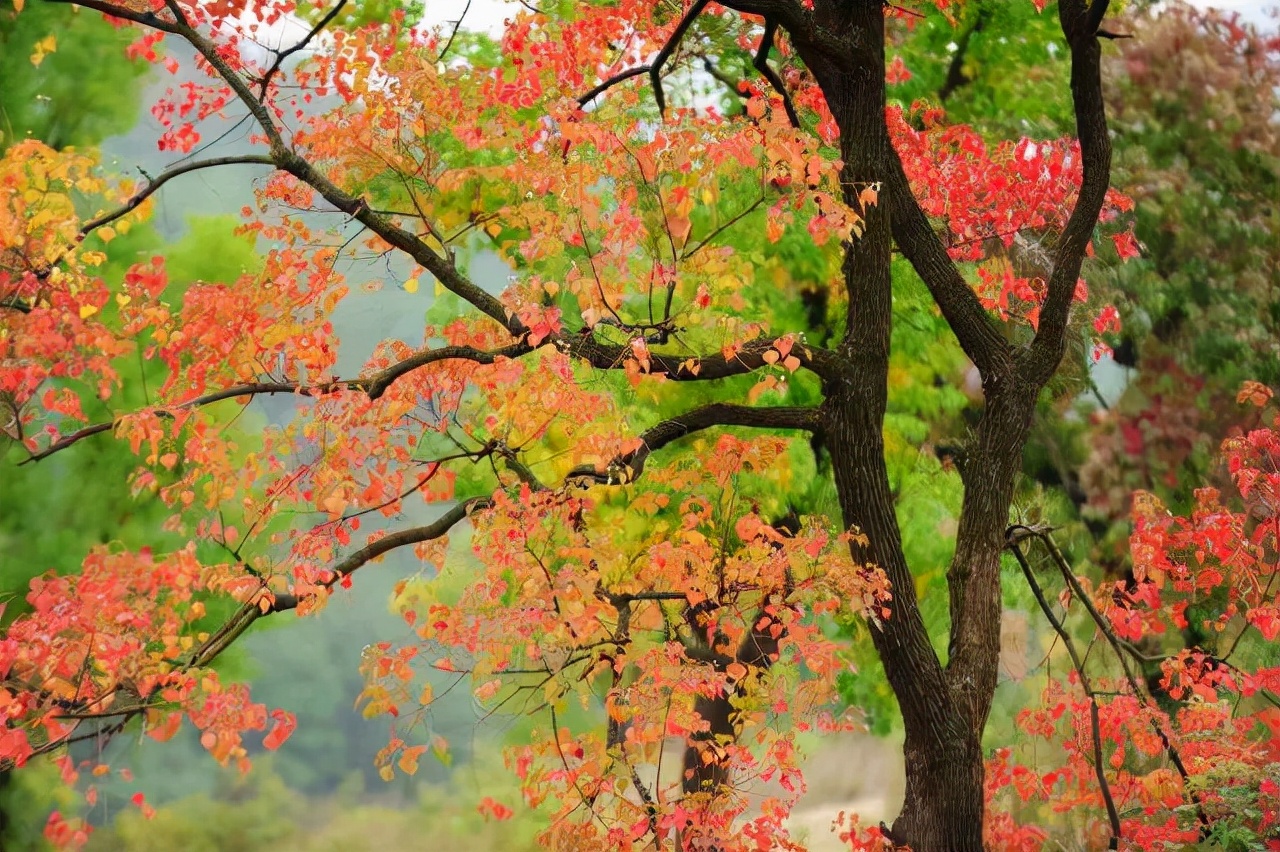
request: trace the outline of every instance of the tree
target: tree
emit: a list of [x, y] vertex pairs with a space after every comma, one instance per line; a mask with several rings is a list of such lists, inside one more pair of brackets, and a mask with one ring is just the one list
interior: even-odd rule
[[[253, 124], [258, 154], [185, 159], [137, 187], [103, 181], [89, 160], [26, 143], [6, 157], [0, 392], [11, 415], [6, 430], [36, 462], [110, 431], [142, 457], [132, 486], [165, 499], [192, 544], [167, 554], [97, 549], [77, 577], [39, 579], [0, 648], [5, 720], [0, 757], [16, 764], [139, 718], [159, 738], [188, 718], [218, 760], [245, 760], [244, 731], [270, 728], [263, 744], [278, 748], [294, 723], [219, 680], [212, 662], [261, 617], [313, 610], [383, 554], [409, 547], [441, 577], [405, 580], [396, 600], [416, 638], [367, 649], [365, 708], [398, 720], [383, 769], [413, 772], [421, 755], [446, 748], [430, 731], [431, 692], [412, 685], [423, 666], [470, 676], [479, 701], [545, 712], [548, 727], [510, 758], [530, 803], [563, 803], [544, 841], [555, 848], [618, 848], [648, 844], [748, 848], [785, 840], [786, 798], [751, 804], [738, 780], [753, 773], [798, 785], [789, 726], [844, 723], [821, 715], [843, 663], [829, 623], [862, 617], [903, 715], [907, 801], [885, 838], [917, 850], [982, 848], [986, 797], [983, 740], [998, 676], [1002, 554], [1026, 539], [1008, 519], [1036, 405], [1070, 343], [1090, 333], [1072, 320], [1072, 303], [1088, 298], [1079, 274], [1100, 228], [1129, 206], [1109, 188], [1110, 153], [1100, 66], [1108, 2], [1060, 1], [1077, 141], [1020, 140], [990, 147], [968, 127], [943, 125], [937, 110], [886, 108], [887, 27], [909, 27], [915, 13], [874, 0], [545, 6], [511, 20], [499, 49], [447, 33], [405, 32], [404, 21], [328, 33], [341, 1], [296, 45], [249, 50], [286, 7], [243, 3], [82, 3], [142, 29], [133, 51], [146, 56], [166, 35], [195, 49], [210, 83], [183, 87], [152, 109], [166, 125], [159, 147], [188, 155], [202, 143], [198, 119], [234, 108]], [[980, 378], [981, 415], [958, 459], [963, 495], [949, 567], [945, 653], [936, 650], [904, 549], [884, 435], [893, 375], [894, 298], [921, 284]], [[132, 266], [121, 282], [104, 281], [88, 234], [108, 243], [170, 180], [237, 162], [268, 169], [242, 228], [269, 246], [262, 271], [225, 283], [192, 282], [175, 306], [162, 257]], [[420, 346], [390, 339], [363, 353], [340, 352], [336, 332], [359, 252], [400, 259], [409, 294], [429, 275], [439, 292]], [[111, 358], [134, 349], [169, 371], [152, 405], [91, 422], [82, 401], [118, 394]], [[248, 434], [214, 412], [278, 394], [295, 402], [282, 423]], [[673, 787], [640, 771], [668, 735], [686, 738], [684, 772]], [[830, 476], [839, 506], [835, 531], [810, 514], [811, 481]], [[1113, 845], [1124, 832], [1108, 792], [1096, 724], [1093, 765]], [[508, 286], [478, 277], [480, 247], [495, 251], [517, 272]], [[742, 109], [711, 109], [705, 88], [728, 80]], [[446, 536], [468, 525], [477, 561], [461, 560]], [[603, 725], [565, 703], [602, 697]], [[1087, 697], [1080, 718], [1099, 718], [1097, 694], [1078, 667]], [[305, 105], [335, 92], [343, 104], [317, 117]], [[208, 616], [229, 595], [240, 607], [225, 621]], [[920, 281], [893, 280], [898, 251]], [[50, 834], [71, 840], [81, 828], [57, 819]], [[1206, 825], [1211, 818], [1183, 775], [1181, 781]], [[88, 194], [101, 209], [85, 219], [76, 203]], [[509, 807], [486, 799], [483, 812], [502, 819]]]
[[8, 82], [0, 96], [0, 129], [5, 147], [27, 138], [36, 138], [58, 149], [70, 145], [96, 145], [107, 136], [125, 131], [137, 118], [139, 79], [147, 66], [127, 59], [121, 52], [131, 40], [127, 34], [111, 27], [97, 15], [70, 8], [41, 4], [17, 13], [22, 4], [6, 3], [0, 11], [0, 72]]

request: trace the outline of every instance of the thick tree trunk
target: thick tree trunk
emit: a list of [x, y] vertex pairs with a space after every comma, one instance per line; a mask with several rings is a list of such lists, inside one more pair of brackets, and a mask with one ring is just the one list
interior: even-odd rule
[[849, 63], [814, 63], [842, 132], [843, 182], [850, 205], [866, 185], [881, 186], [882, 203], [866, 210], [862, 236], [847, 243], [843, 273], [849, 300], [845, 336], [839, 347], [848, 369], [826, 388], [825, 430], [845, 523], [863, 536], [852, 544], [853, 558], [884, 569], [893, 587], [891, 614], [871, 635], [902, 711], [906, 733], [907, 796], [891, 835], [917, 852], [982, 849], [983, 765], [980, 745], [981, 727], [955, 693], [931, 644], [916, 596], [914, 578], [906, 562], [884, 458], [883, 421], [886, 408], [892, 310], [892, 205], [884, 196], [896, 158], [884, 121], [883, 7], [873, 0], [863, 0], [849, 8], [850, 19], [842, 23], [851, 34]]
[[[906, 798], [890, 839], [917, 852], [950, 852], [983, 849], [984, 769], [981, 741], [996, 687], [1001, 616], [1000, 563], [1014, 488], [1039, 391], [1055, 371], [1065, 349], [1067, 317], [1080, 266], [1109, 182], [1109, 151], [1098, 70], [1097, 30], [1108, 0], [1062, 0], [1060, 14], [1073, 59], [1072, 87], [1086, 180], [1061, 240], [1037, 335], [1029, 347], [1012, 347], [984, 310], [957, 269], [912, 192], [885, 123], [885, 41], [883, 0], [849, 0], [843, 3], [814, 3], [813, 13], [793, 13], [786, 23], [795, 47], [819, 83], [839, 128], [846, 202], [865, 217], [861, 235], [846, 244], [843, 277], [848, 300], [845, 334], [839, 346], [840, 366], [825, 378], [824, 429], [845, 524], [861, 535], [850, 544], [854, 559], [882, 568], [894, 588], [889, 617], [872, 629], [872, 638], [899, 703], [905, 728]], [[949, 649], [945, 666], [932, 649], [917, 600], [914, 577], [906, 563], [885, 464], [882, 430], [886, 404], [892, 316], [891, 253], [895, 242], [924, 280], [965, 351], [982, 372], [985, 407], [964, 473], [965, 493], [948, 580], [951, 622]], [[879, 204], [864, 211], [857, 197], [868, 185], [879, 189]]]
[[892, 827], [891, 839], [918, 852], [983, 852], [982, 826], [984, 809], [984, 766], [979, 736], [968, 730], [957, 732], [954, 742], [937, 744], [927, 738], [923, 744], [909, 731], [904, 746], [906, 774], [906, 793], [902, 810]]

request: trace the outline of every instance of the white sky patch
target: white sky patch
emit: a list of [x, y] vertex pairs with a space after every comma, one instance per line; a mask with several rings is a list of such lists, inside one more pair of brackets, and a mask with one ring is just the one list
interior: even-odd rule
[[1278, 7], [1271, 3], [1261, 2], [1257, 0], [1214, 0], [1210, 3], [1203, 0], [1191, 0], [1192, 5], [1202, 8], [1215, 8], [1240, 14], [1242, 19], [1255, 25], [1264, 30], [1274, 30], [1277, 26], [1277, 19], [1275, 13]]
[[423, 23], [429, 26], [440, 25], [450, 29], [461, 18], [463, 28], [474, 31], [484, 32], [495, 38], [500, 36], [504, 28], [504, 22], [509, 18], [513, 17], [524, 8], [519, 3], [507, 0], [437, 0], [426, 0]]

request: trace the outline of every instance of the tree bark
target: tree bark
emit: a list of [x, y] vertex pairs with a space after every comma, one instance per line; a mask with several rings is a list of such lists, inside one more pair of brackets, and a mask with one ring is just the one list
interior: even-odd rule
[[[824, 429], [845, 524], [860, 534], [851, 544], [853, 558], [882, 568], [894, 587], [889, 617], [872, 630], [872, 638], [901, 709], [905, 731], [906, 797], [889, 839], [916, 852], [979, 852], [983, 849], [984, 777], [982, 738], [997, 682], [1001, 609], [1000, 564], [1014, 488], [1038, 395], [1063, 356], [1070, 298], [1109, 180], [1109, 153], [1098, 72], [1097, 32], [1107, 1], [1062, 0], [1062, 26], [1072, 50], [1074, 95], [1086, 177], [1059, 249], [1039, 333], [1029, 347], [1011, 346], [969, 289], [913, 195], [885, 124], [885, 45], [883, 0], [853, 0], [843, 3], [815, 2], [812, 13], [789, 22], [792, 43], [821, 86], [840, 131], [845, 201], [865, 215], [862, 235], [846, 244], [843, 275], [848, 301], [846, 333], [838, 348], [838, 365], [825, 376]], [[926, 283], [965, 351], [982, 372], [985, 406], [966, 465], [964, 498], [948, 580], [951, 621], [949, 649], [945, 666], [932, 649], [918, 603], [914, 579], [904, 555], [884, 458], [883, 434], [892, 325], [891, 253], [895, 242]], [[856, 196], [868, 184], [880, 187], [879, 204], [862, 212]]]

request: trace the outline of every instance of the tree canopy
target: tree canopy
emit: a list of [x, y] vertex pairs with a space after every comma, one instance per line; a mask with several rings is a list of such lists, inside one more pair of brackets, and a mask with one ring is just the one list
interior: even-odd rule
[[[313, 614], [393, 552], [411, 552], [422, 567], [395, 587], [404, 633], [363, 649], [361, 709], [393, 723], [378, 765], [386, 778], [449, 752], [432, 719], [439, 672], [467, 684], [486, 709], [534, 716], [530, 738], [507, 754], [527, 806], [550, 809], [549, 849], [795, 849], [785, 818], [803, 787], [794, 734], [859, 725], [851, 699], [896, 709], [905, 739], [906, 800], [892, 826], [842, 825], [852, 848], [1037, 848], [1065, 824], [1084, 847], [1163, 849], [1201, 840], [1257, 849], [1276, 842], [1280, 745], [1278, 446], [1271, 388], [1244, 383], [1223, 477], [1169, 513], [1154, 492], [1137, 495], [1122, 576], [1090, 576], [1065, 555], [1050, 524], [1022, 516], [1025, 451], [1122, 336], [1117, 306], [1090, 294], [1094, 278], [1158, 340], [1189, 340], [1197, 311], [1257, 301], [1276, 215], [1239, 203], [1210, 229], [1187, 228], [1189, 189], [1146, 181], [1147, 215], [1113, 187], [1113, 132], [1146, 134], [1117, 168], [1134, 179], [1184, 166], [1167, 148], [1188, 138], [1125, 122], [1133, 110], [1161, 115], [1151, 44], [1125, 53], [1128, 89], [1109, 128], [1103, 46], [1134, 25], [1170, 33], [1220, 24], [1188, 15], [1115, 21], [1107, 0], [885, 4], [880, 0], [546, 3], [514, 13], [497, 43], [449, 28], [425, 30], [380, 5], [307, 9], [299, 41], [279, 40], [292, 3], [78, 0], [79, 15], [104, 14], [132, 38], [126, 53], [175, 68], [190, 53], [195, 70], [151, 108], [174, 164], [137, 182], [104, 172], [91, 152], [19, 141], [0, 160], [0, 418], [24, 470], [113, 439], [137, 456], [128, 486], [169, 507], [153, 545], [94, 547], [76, 573], [41, 575], [0, 643], [0, 761], [13, 768], [54, 753], [66, 779], [108, 771], [74, 749], [137, 724], [159, 740], [190, 724], [215, 760], [247, 766], [250, 746], [285, 747], [296, 720], [220, 674], [216, 660], [258, 621]], [[257, 242], [262, 261], [241, 271], [124, 251], [157, 194], [236, 165], [262, 169], [237, 231]], [[1239, 104], [1274, 104], [1275, 46], [1227, 22], [1217, 50], [1238, 123], [1199, 129], [1222, 148], [1189, 167], [1212, 198], [1232, 176], [1261, 199], [1275, 174], [1274, 138], [1245, 121]], [[1042, 700], [1013, 719], [1022, 744], [1053, 743], [1052, 766], [986, 739], [1000, 674], [1002, 612], [1011, 596], [1034, 608], [1054, 638]], [[422, 332], [354, 350], [353, 304], [420, 294]], [[221, 154], [203, 122], [242, 117], [253, 151]], [[88, 824], [56, 813], [46, 831], [58, 843], [82, 841]], [[520, 803], [483, 799], [480, 813], [501, 821]], [[1241, 346], [1265, 336], [1265, 319], [1239, 322]], [[1162, 303], [1144, 307], [1143, 274], [1159, 276]], [[861, 682], [874, 658], [893, 699]], [[682, 742], [682, 766], [663, 771], [662, 746]], [[984, 74], [978, 58], [1007, 49], [1000, 74]], [[1155, 270], [1125, 271], [1148, 242]], [[1078, 485], [1085, 473], [1059, 464], [1059, 485]], [[1213, 275], [1248, 287], [1216, 293]], [[1264, 352], [1249, 369], [1270, 382]]]

